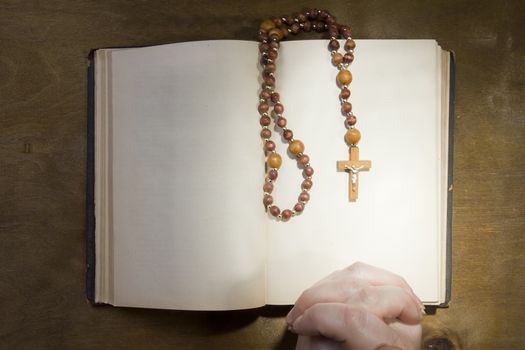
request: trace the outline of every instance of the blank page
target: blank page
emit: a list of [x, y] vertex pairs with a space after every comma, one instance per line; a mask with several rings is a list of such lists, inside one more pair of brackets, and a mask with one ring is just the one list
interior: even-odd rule
[[[358, 260], [391, 270], [405, 277], [426, 303], [438, 303], [442, 278], [440, 256], [441, 240], [440, 211], [441, 141], [440, 114], [439, 55], [441, 51], [434, 40], [357, 40], [354, 63], [350, 67], [354, 79], [350, 86], [352, 94], [349, 100], [358, 119], [356, 126], [361, 132], [360, 158], [373, 161], [371, 170], [359, 174], [359, 198], [355, 203], [348, 200], [348, 173], [336, 172], [336, 160], [348, 160], [348, 147], [344, 141], [345, 130], [339, 104], [336, 80], [337, 69], [331, 65], [326, 41], [299, 41], [283, 43], [278, 63], [277, 87], [286, 110], [284, 114], [297, 138], [303, 140], [315, 171], [310, 201], [303, 214], [285, 223], [272, 221], [270, 226], [268, 268], [268, 302], [274, 304], [292, 304], [302, 291], [334, 270], [343, 268]], [[294, 163], [286, 159], [288, 164], [281, 169], [275, 192], [276, 201], [281, 208], [294, 206], [302, 178]]]
[[112, 78], [113, 208], [114, 305], [185, 309], [231, 309], [264, 306], [266, 238], [266, 221], [259, 196], [264, 174], [258, 122], [253, 119], [257, 106], [257, 52], [254, 44], [235, 41], [209, 41], [113, 51], [111, 59]]

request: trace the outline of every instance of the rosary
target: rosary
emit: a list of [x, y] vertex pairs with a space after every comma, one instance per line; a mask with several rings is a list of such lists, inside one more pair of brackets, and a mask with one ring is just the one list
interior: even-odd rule
[[[337, 170], [349, 172], [349, 201], [355, 201], [358, 196], [358, 172], [371, 169], [371, 160], [359, 160], [359, 149], [357, 145], [361, 137], [359, 130], [355, 128], [357, 118], [352, 112], [352, 105], [348, 100], [351, 93], [348, 87], [352, 80], [352, 75], [348, 68], [354, 59], [354, 50], [356, 46], [348, 26], [337, 24], [335, 17], [325, 10], [311, 9], [292, 16], [265, 20], [261, 23], [257, 37], [259, 42], [260, 62], [263, 69], [262, 74], [263, 81], [258, 108], [262, 129], [260, 135], [264, 143], [264, 149], [267, 155], [266, 165], [268, 170], [263, 188], [264, 193], [263, 202], [267, 210], [273, 217], [285, 221], [302, 212], [310, 198], [309, 191], [313, 186], [312, 178], [314, 171], [310, 164], [310, 157], [304, 153], [305, 147], [302, 141], [294, 138], [294, 134], [287, 126], [287, 119], [283, 117], [284, 107], [280, 100], [279, 94], [275, 89], [275, 82], [276, 61], [281, 40], [290, 34], [298, 34], [301, 30], [306, 31], [327, 32], [329, 39], [328, 47], [332, 57], [332, 63], [339, 71], [337, 75], [337, 82], [341, 90], [339, 96], [342, 114], [345, 118], [344, 125], [347, 129], [344, 138], [349, 147], [349, 160], [336, 162]], [[288, 151], [294, 156], [302, 169], [304, 179], [301, 185], [301, 192], [298, 197], [298, 201], [293, 208], [281, 210], [275, 205], [271, 194], [282, 162], [282, 157], [275, 151], [276, 145], [271, 139], [272, 133], [269, 127], [273, 119], [276, 127], [280, 128], [282, 138], [288, 143]], [[339, 53], [340, 44], [337, 38], [347, 39], [344, 45], [345, 54]]]

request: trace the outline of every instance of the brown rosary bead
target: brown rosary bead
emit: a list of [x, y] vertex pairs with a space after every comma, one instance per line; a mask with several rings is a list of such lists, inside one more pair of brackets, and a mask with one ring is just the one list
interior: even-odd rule
[[262, 113], [266, 113], [269, 109], [269, 105], [265, 102], [261, 102], [258, 107], [258, 111], [262, 114]]
[[264, 195], [263, 199], [263, 203], [265, 206], [269, 206], [269, 205], [273, 204], [273, 197], [270, 195]]
[[294, 207], [294, 209], [295, 211], [300, 213], [301, 212], [304, 210], [304, 205], [301, 203], [296, 203]]
[[352, 39], [347, 39], [344, 45], [344, 49], [347, 51], [349, 51], [355, 49], [356, 45], [355, 41]]
[[346, 118], [346, 124], [347, 122], [348, 126], [352, 126], [356, 124], [356, 120], [357, 121], [355, 116], [353, 115], [351, 115]]
[[265, 66], [264, 71], [271, 73], [275, 72], [276, 68], [275, 64], [271, 63], [270, 63]]
[[361, 137], [361, 135], [358, 129], [353, 128], [349, 128], [351, 129], [348, 129], [345, 135], [345, 141], [350, 145], [356, 145], [359, 141]]
[[263, 32], [259, 32], [256, 37], [256, 40], [260, 42], [263, 42], [268, 40], [268, 36], [267, 34]]
[[279, 101], [279, 97], [280, 99], [279, 93], [275, 92], [273, 92], [270, 97], [271, 101], [274, 103], [280, 102]]
[[341, 99], [346, 99], [350, 97], [351, 93], [351, 92], [347, 87], [343, 87], [341, 90], [340, 95], [339, 95]]
[[280, 126], [278, 127], [282, 128], [286, 127], [287, 123], [287, 122], [286, 118], [281, 117], [279, 118], [278, 118], [276, 122], [277, 126]]
[[278, 171], [274, 169], [270, 169], [272, 170], [268, 171], [268, 179], [272, 180], [272, 181], [277, 179], [278, 175]]
[[271, 96], [271, 90], [267, 89], [263, 89], [260, 94], [259, 97], [264, 100], [268, 100]]
[[271, 118], [267, 116], [262, 116], [260, 119], [260, 125], [263, 126], [269, 126], [271, 122]]
[[288, 129], [283, 131], [283, 138], [288, 141], [292, 139], [293, 137], [293, 132], [290, 130]]
[[343, 55], [339, 53], [334, 53], [332, 57], [332, 64], [336, 66], [337, 66], [342, 63], [343, 57]]
[[278, 103], [276, 103], [273, 107], [274, 112], [277, 114], [282, 114], [284, 111], [284, 106], [282, 104]]
[[333, 39], [329, 41], [328, 47], [330, 51], [334, 51], [339, 49], [340, 47], [340, 45], [338, 41], [334, 39]]
[[274, 61], [277, 59], [278, 55], [277, 51], [272, 50], [267, 53], [268, 58]]
[[292, 210], [286, 209], [281, 212], [281, 218], [286, 221], [287, 220], [291, 218], [293, 214]]
[[343, 63], [349, 64], [353, 62], [354, 58], [354, 57], [353, 53], [349, 52], [348, 51], [345, 55], [344, 53], [343, 59]]
[[270, 48], [270, 47], [267, 43], [263, 43], [259, 45], [259, 49], [260, 53], [263, 53], [269, 50]]
[[312, 29], [312, 23], [309, 21], [305, 21], [303, 24], [303, 30], [306, 32], [310, 32]]
[[313, 182], [309, 179], [305, 179], [302, 183], [301, 187], [306, 190], [308, 190], [312, 188], [313, 184]]
[[304, 150], [304, 145], [302, 141], [298, 140], [295, 140], [291, 142], [288, 148], [292, 154], [297, 155], [303, 152]]
[[342, 85], [346, 85], [350, 84], [352, 80], [352, 76], [351, 72], [345, 69], [343, 69], [338, 73], [337, 78], [338, 82]]
[[260, 135], [263, 139], [267, 139], [271, 137], [272, 133], [271, 130], [267, 129], [268, 128], [263, 128], [261, 131]]
[[300, 32], [301, 28], [299, 24], [300, 23], [296, 23], [292, 24], [292, 25], [290, 29], [292, 34], [298, 34]]
[[302, 192], [299, 196], [299, 201], [304, 202], [305, 202], [309, 201], [310, 197], [309, 193], [307, 192]]
[[268, 141], [266, 141], [265, 146], [265, 150], [269, 152], [271, 152], [275, 150], [276, 146], [274, 142], [270, 140]]
[[308, 155], [303, 154], [303, 155], [300, 156], [299, 161], [303, 166], [307, 165], [309, 163], [310, 159]]
[[308, 167], [304, 168], [303, 172], [306, 177], [311, 177], [314, 173], [314, 169], [311, 167]]
[[269, 206], [269, 211], [272, 216], [277, 217], [280, 213], [280, 209], [276, 206], [271, 206], [270, 208]]
[[275, 84], [275, 78], [271, 76], [266, 76], [268, 77], [264, 77], [264, 84], [267, 86], [274, 86]]
[[342, 103], [342, 107], [341, 109], [343, 114], [346, 114], [352, 111], [352, 104], [349, 102], [344, 102]]
[[331, 38], [337, 38], [339, 35], [339, 33], [336, 26], [329, 26], [328, 31], [328, 37]]
[[270, 182], [265, 182], [265, 184], [263, 186], [263, 191], [266, 193], [270, 193], [272, 192], [274, 187], [272, 183]]
[[268, 157], [268, 166], [271, 168], [280, 168], [281, 164], [282, 164], [282, 160], [281, 156], [277, 153], [271, 153]]

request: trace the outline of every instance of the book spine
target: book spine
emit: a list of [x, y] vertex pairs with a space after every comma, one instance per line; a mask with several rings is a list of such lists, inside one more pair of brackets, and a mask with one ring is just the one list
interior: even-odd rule
[[91, 303], [95, 303], [95, 274], [96, 270], [95, 229], [96, 224], [95, 220], [94, 183], [95, 179], [94, 164], [95, 160], [94, 137], [94, 116], [95, 104], [94, 96], [95, 90], [94, 79], [95, 69], [94, 50], [92, 50], [88, 57], [89, 60], [87, 85], [87, 142], [86, 177], [86, 294], [87, 298]]
[[452, 231], [453, 197], [453, 167], [454, 145], [455, 108], [455, 78], [456, 70], [455, 57], [453, 52], [450, 52], [450, 70], [449, 105], [449, 123], [448, 148], [448, 175], [447, 186], [448, 190], [447, 203], [447, 209], [446, 256], [446, 291], [445, 302], [439, 306], [443, 307], [447, 307], [451, 299], [452, 265]]

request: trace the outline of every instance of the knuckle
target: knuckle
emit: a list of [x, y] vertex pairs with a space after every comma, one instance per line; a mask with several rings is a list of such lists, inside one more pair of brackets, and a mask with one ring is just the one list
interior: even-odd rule
[[361, 333], [362, 331], [366, 329], [369, 321], [369, 312], [365, 308], [359, 307], [355, 307], [347, 306], [342, 310], [341, 320], [345, 328], [354, 329]]

